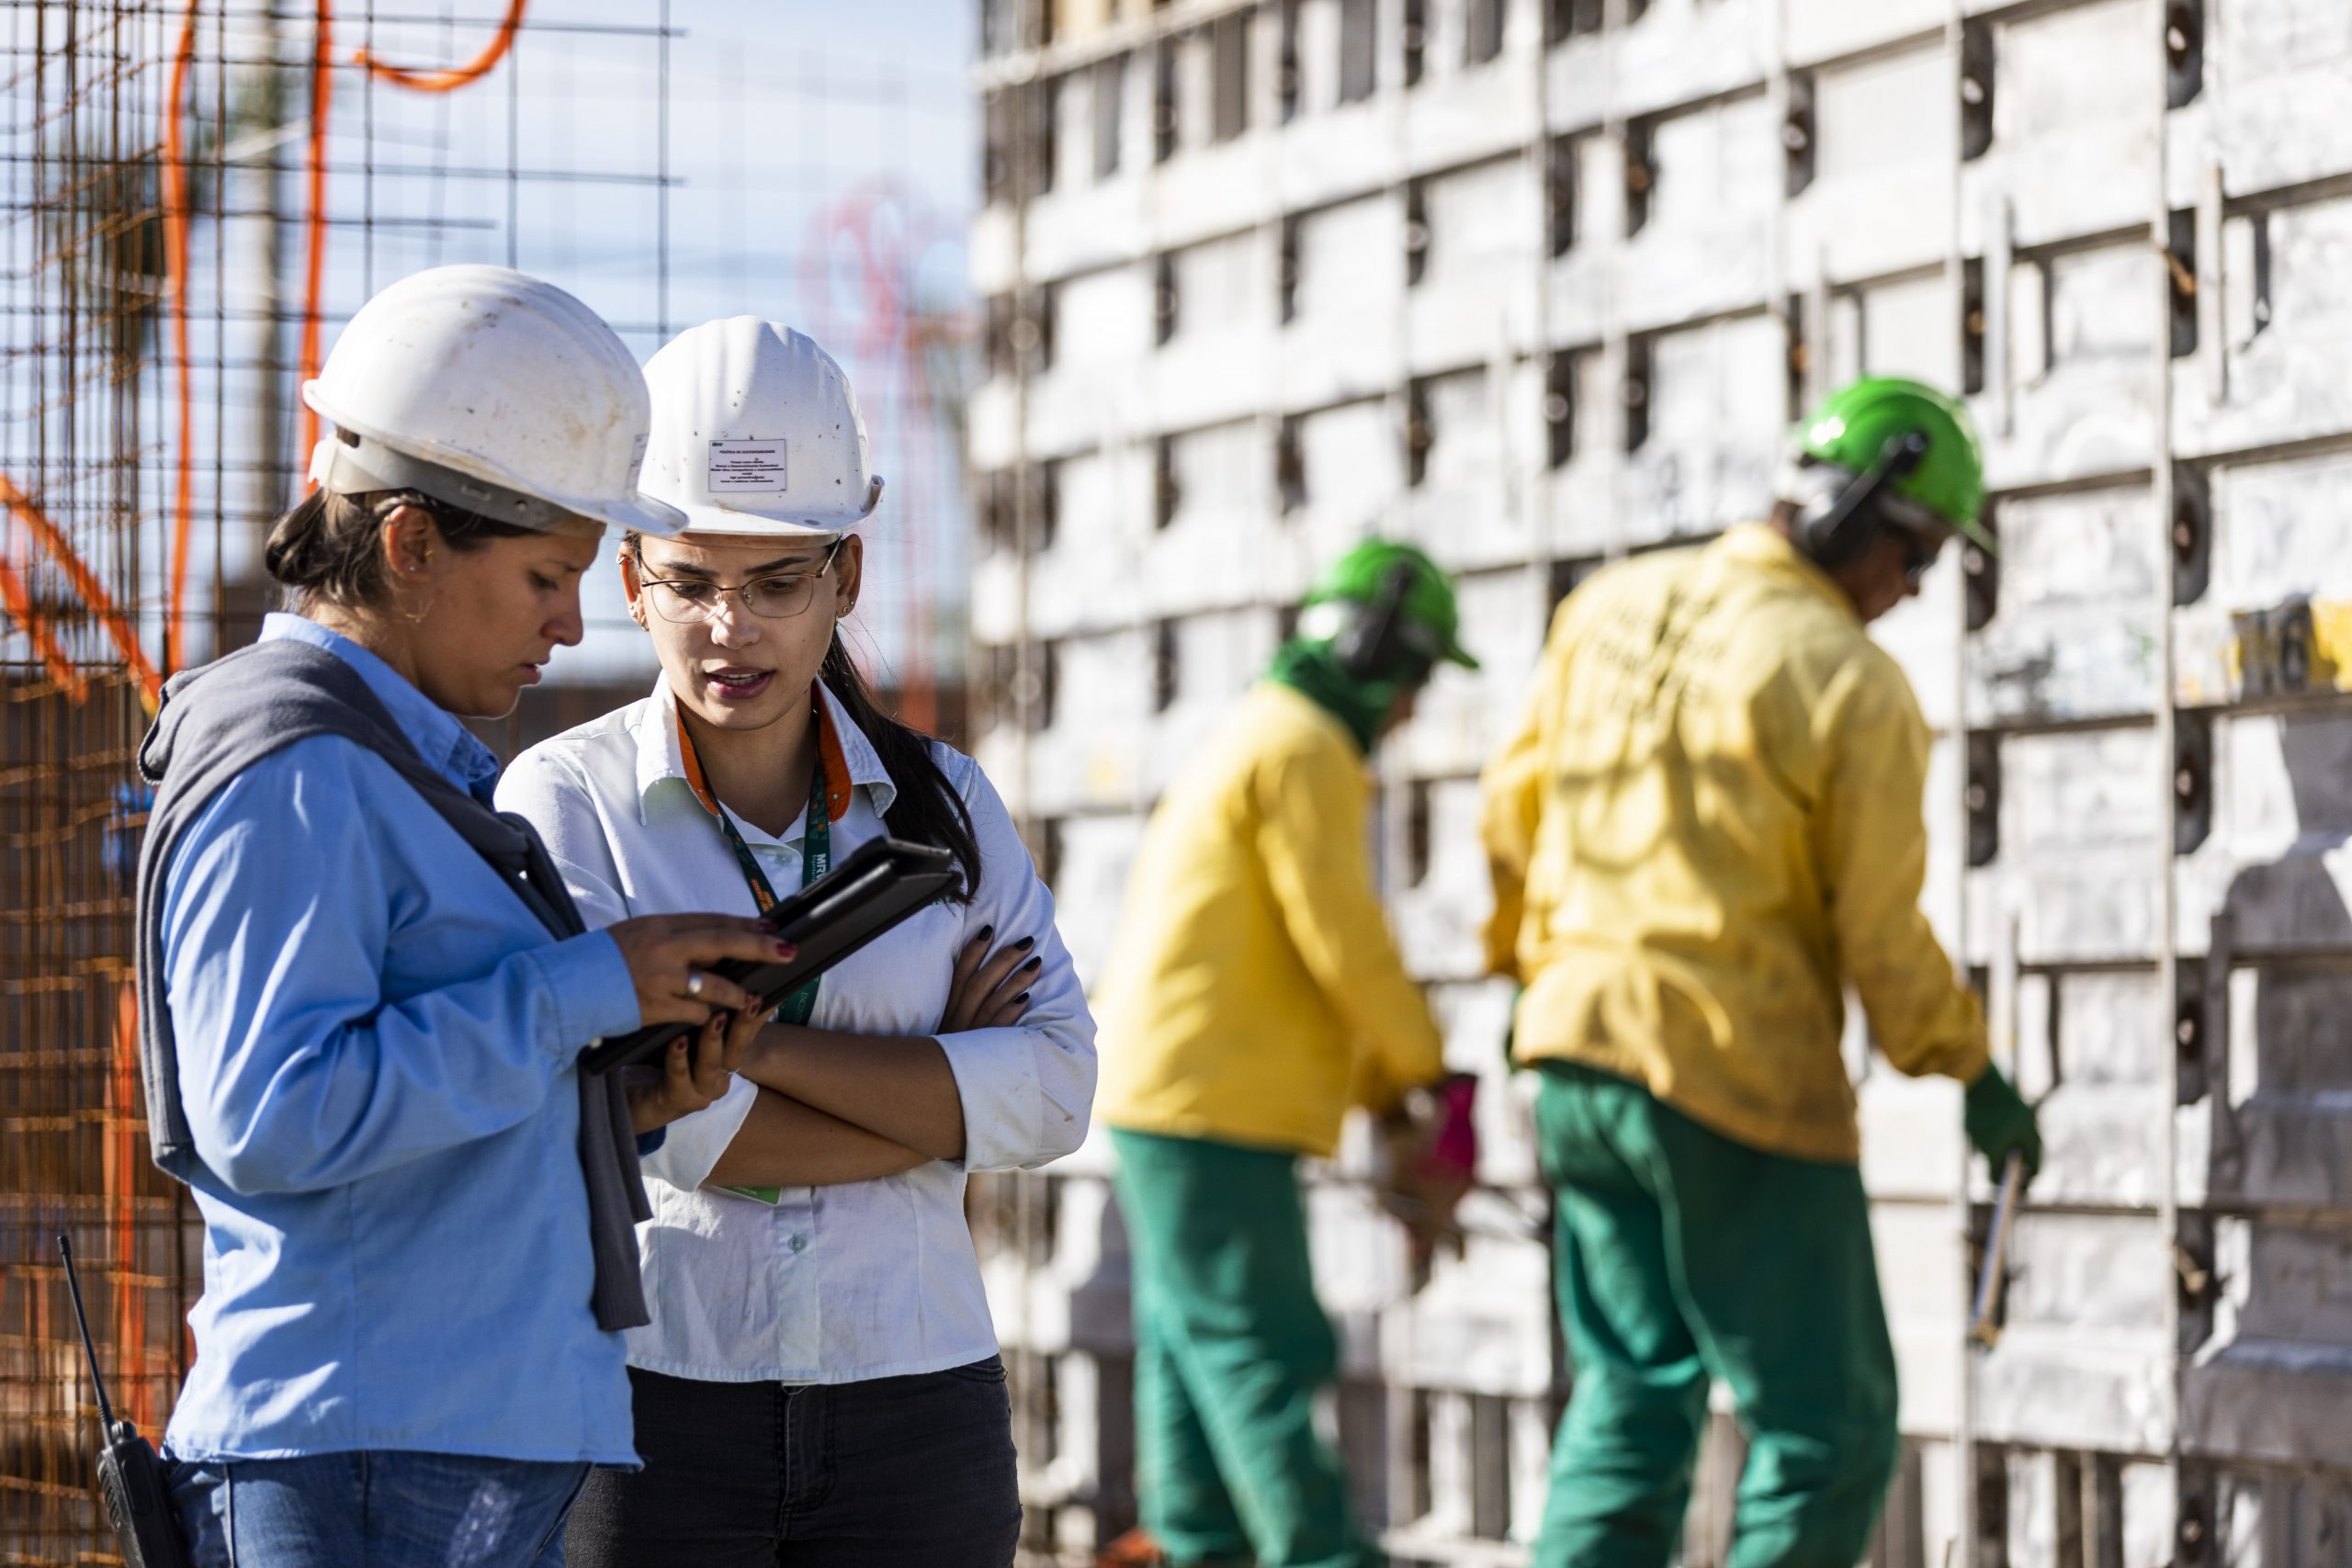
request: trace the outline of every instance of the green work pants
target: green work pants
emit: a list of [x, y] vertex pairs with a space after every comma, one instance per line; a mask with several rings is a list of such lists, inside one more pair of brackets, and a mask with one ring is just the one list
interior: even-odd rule
[[1540, 1156], [1557, 1204], [1558, 1304], [1574, 1364], [1573, 1393], [1557, 1436], [1535, 1568], [1664, 1568], [1678, 1553], [1712, 1379], [1729, 1385], [1750, 1450], [1737, 1490], [1730, 1568], [1853, 1568], [1866, 1551], [1898, 1458], [1895, 1371], [1874, 1262], [1866, 1198], [1857, 1169], [1758, 1152], [1702, 1127], [1630, 1081], [1573, 1065], [1544, 1061], [1536, 1113]]
[[1258, 1562], [1263, 1568], [1367, 1568], [1375, 1561], [1351, 1525], [1343, 1466], [1314, 1425], [1315, 1394], [1337, 1373], [1336, 1337], [1314, 1293], [1305, 1216], [1292, 1155], [1114, 1128], [1118, 1192], [1129, 1235], [1135, 1334], [1137, 1487], [1143, 1524], [1177, 1565]]

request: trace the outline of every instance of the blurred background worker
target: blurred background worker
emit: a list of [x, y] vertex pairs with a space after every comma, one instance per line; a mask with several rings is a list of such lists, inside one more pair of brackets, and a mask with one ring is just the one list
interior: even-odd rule
[[1964, 1081], [1968, 1138], [1998, 1170], [2014, 1152], [2030, 1175], [2041, 1154], [2034, 1113], [1987, 1059], [1984, 1018], [1919, 910], [1927, 843], [1921, 811], [1929, 734], [1904, 673], [1863, 628], [1912, 593], [1954, 533], [1986, 551], [1978, 447], [1960, 406], [1921, 384], [1869, 378], [1836, 393], [1800, 428], [1770, 524], [1609, 568], [1571, 596], [1555, 616], [1521, 725], [1485, 772], [1485, 829], [1496, 893], [1488, 963], [1525, 986], [1515, 1014], [1516, 1055], [1544, 1074], [1536, 1109], [1540, 1155], [1558, 1201], [1560, 1309], [1577, 1370], [1535, 1560], [1544, 1568], [1665, 1565], [1677, 1551], [1711, 1379], [1728, 1383], [1752, 1445], [1737, 1494], [1732, 1564], [1851, 1564], [1862, 1555], [1897, 1460], [1895, 1370], [1872, 1256], [1853, 1093], [1840, 1051], [1846, 986], [1858, 992], [1875, 1039], [1897, 1069]]
[[1368, 757], [1382, 735], [1403, 720], [1440, 660], [1477, 668], [1457, 639], [1458, 609], [1449, 579], [1419, 549], [1374, 539], [1346, 554], [1318, 581], [1269, 674], [1170, 787], [1150, 822], [1131, 874], [1125, 914], [1102, 989], [1100, 1118], [1111, 1126], [1133, 1256], [1139, 1500], [1147, 1545], [1130, 1540], [1115, 1560], [1184, 1564], [1258, 1562], [1265, 1568], [1351, 1568], [1374, 1560], [1350, 1520], [1341, 1464], [1313, 1426], [1314, 1394], [1337, 1372], [1337, 1341], [1314, 1293], [1295, 1159], [1332, 1155], [1351, 1101], [1385, 1115], [1396, 1177], [1425, 1233], [1449, 1214], [1475, 1159], [1462, 1096], [1445, 1129], [1404, 1109], [1410, 1090], [1435, 1086], [1443, 1075], [1441, 1034], [1394, 944], [1374, 887], [1367, 841]]

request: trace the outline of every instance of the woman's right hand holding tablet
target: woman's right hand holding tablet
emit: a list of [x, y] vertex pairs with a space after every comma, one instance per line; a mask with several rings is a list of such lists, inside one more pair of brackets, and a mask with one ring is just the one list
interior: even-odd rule
[[1042, 957], [1035, 953], [1035, 939], [1027, 938], [989, 953], [989, 944], [994, 934], [993, 926], [983, 928], [958, 953], [939, 1032], [944, 1033], [1008, 1026], [1019, 1021], [1029, 1001], [1029, 987], [1042, 966]]
[[707, 914], [638, 917], [605, 928], [628, 967], [639, 1004], [641, 1025], [672, 1022], [704, 1024], [719, 1011], [740, 1012], [752, 1005], [752, 998], [738, 986], [713, 971], [715, 965], [732, 960], [766, 964], [791, 957], [795, 950], [756, 919]]

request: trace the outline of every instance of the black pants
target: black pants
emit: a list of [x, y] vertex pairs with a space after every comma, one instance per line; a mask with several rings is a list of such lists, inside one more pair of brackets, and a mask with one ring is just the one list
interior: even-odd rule
[[572, 1568], [1010, 1568], [1022, 1523], [1003, 1366], [992, 1359], [944, 1371], [827, 1386], [700, 1382], [631, 1370], [636, 1444], [646, 1467], [640, 1472], [594, 1471], [573, 1508], [565, 1545]]

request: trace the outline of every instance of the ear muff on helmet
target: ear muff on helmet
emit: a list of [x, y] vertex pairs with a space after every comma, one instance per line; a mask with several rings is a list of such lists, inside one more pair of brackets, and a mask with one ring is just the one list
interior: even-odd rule
[[1354, 610], [1332, 642], [1340, 668], [1351, 679], [1364, 682], [1425, 679], [1434, 661], [1414, 645], [1402, 606], [1414, 582], [1414, 569], [1408, 562], [1397, 561], [1383, 577], [1376, 595], [1371, 602], [1349, 607]]
[[[1894, 484], [1915, 469], [1928, 452], [1928, 437], [1917, 430], [1890, 439], [1869, 468], [1847, 478], [1843, 484], [1816, 483], [1807, 487], [1811, 493], [1801, 501], [1795, 534], [1800, 549], [1818, 565], [1833, 569], [1855, 558], [1890, 523], [1919, 530], [1936, 527], [1941, 520], [1897, 493]], [[1835, 473], [1810, 457], [1804, 463], [1814, 475]]]

